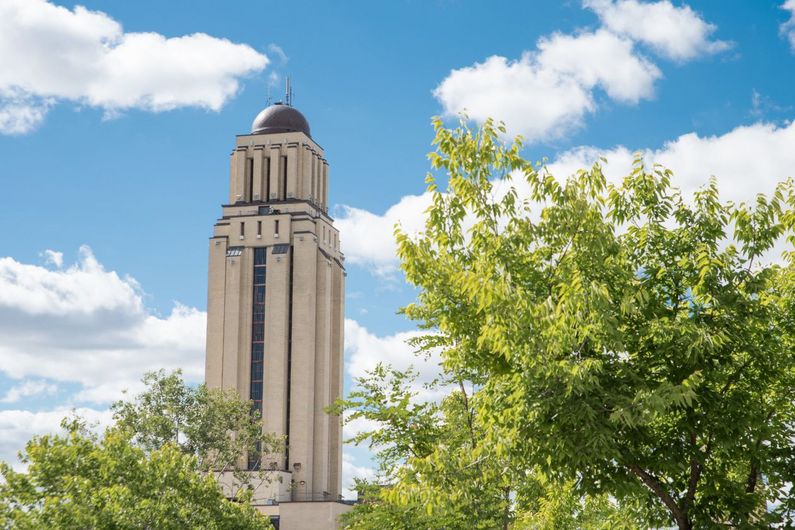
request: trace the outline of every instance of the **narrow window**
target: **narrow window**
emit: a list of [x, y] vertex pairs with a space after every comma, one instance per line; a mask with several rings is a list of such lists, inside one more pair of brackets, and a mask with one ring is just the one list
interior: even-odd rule
[[275, 236], [278, 236], [279, 234], [279, 222], [277, 219], [275, 222], [274, 232]]
[[244, 238], [245, 234], [245, 224], [246, 223], [242, 222], [240, 224], [240, 237], [241, 239]]
[[264, 200], [268, 201], [270, 198], [270, 158], [266, 157], [264, 160], [265, 167], [264, 168], [264, 185], [265, 183], [264, 190]]
[[323, 240], [324, 244], [326, 241], [326, 231], [325, 226], [322, 227]]
[[287, 164], [288, 160], [286, 156], [281, 156], [281, 174], [280, 191], [281, 199], [286, 200], [287, 178]]
[[[252, 402], [252, 413], [261, 416], [262, 412], [262, 404], [264, 389], [264, 361], [265, 329], [266, 271], [266, 263], [267, 247], [254, 248], [253, 284], [253, 299], [251, 331], [250, 387], [250, 393], [249, 397]], [[260, 450], [249, 452], [248, 464], [249, 469], [257, 469], [261, 457]]]
[[261, 237], [262, 229], [262, 221], [257, 221], [257, 236], [260, 237]]
[[310, 197], [310, 201], [314, 202], [315, 198], [315, 186], [317, 166], [316, 160], [313, 156], [312, 162], [311, 175]]
[[246, 171], [246, 179], [247, 177], [245, 194], [249, 201], [249, 202], [253, 200], [253, 180], [254, 176], [253, 165], [253, 158], [247, 158]]

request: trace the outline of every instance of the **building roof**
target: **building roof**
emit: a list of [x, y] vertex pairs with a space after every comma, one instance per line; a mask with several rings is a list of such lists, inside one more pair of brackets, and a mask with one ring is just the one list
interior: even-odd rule
[[291, 106], [279, 102], [267, 107], [261, 111], [253, 121], [251, 134], [262, 134], [292, 132], [302, 132], [311, 138], [310, 129], [308, 122], [301, 112]]

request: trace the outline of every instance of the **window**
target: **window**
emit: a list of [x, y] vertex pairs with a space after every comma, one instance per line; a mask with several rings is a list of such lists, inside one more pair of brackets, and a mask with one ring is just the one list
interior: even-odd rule
[[262, 229], [262, 221], [257, 221], [257, 236], [260, 237], [261, 237]]
[[254, 303], [259, 304], [264, 303], [265, 299], [265, 285], [258, 285], [254, 287]]
[[290, 245], [288, 244], [278, 244], [273, 246], [273, 249], [272, 254], [285, 254], [289, 251]]
[[226, 256], [229, 257], [235, 257], [240, 256], [242, 255], [243, 247], [229, 247], [227, 250]]
[[253, 158], [247, 158], [246, 163], [246, 188], [244, 191], [245, 197], [249, 199], [249, 201], [253, 200], [253, 182], [254, 178], [253, 163]]
[[[253, 281], [253, 298], [251, 331], [252, 335], [251, 344], [250, 379], [250, 398], [253, 402], [252, 407], [252, 413], [261, 415], [262, 409], [263, 377], [264, 373], [265, 323], [266, 270], [267, 247], [254, 248]], [[261, 228], [261, 222], [258, 222], [258, 232]]]
[[264, 164], [264, 192], [263, 199], [267, 201], [270, 197], [270, 158], [266, 157], [263, 162]]
[[288, 158], [285, 156], [281, 156], [281, 166], [280, 193], [281, 199], [286, 199], [287, 179], [287, 168]]
[[[265, 265], [266, 255], [266, 248], [255, 248], [254, 251], [255, 258], [254, 263], [255, 266]], [[242, 247], [233, 247], [236, 248], [242, 249]]]
[[277, 237], [279, 234], [279, 220], [275, 220], [274, 231], [274, 233]]
[[245, 224], [246, 223], [242, 222], [240, 224], [240, 236], [242, 239], [245, 235]]

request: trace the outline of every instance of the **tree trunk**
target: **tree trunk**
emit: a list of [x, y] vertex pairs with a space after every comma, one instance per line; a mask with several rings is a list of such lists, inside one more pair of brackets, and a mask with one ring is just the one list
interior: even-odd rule
[[688, 510], [680, 507], [673, 497], [667, 492], [658, 479], [635, 464], [627, 464], [627, 468], [641, 480], [665, 505], [671, 514], [680, 530], [692, 530], [692, 523], [688, 516]]

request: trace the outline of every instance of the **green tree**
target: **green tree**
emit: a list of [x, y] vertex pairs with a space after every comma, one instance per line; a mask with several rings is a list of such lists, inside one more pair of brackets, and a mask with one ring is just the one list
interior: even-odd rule
[[[135, 444], [148, 451], [155, 450], [170, 444], [195, 457], [198, 471], [219, 475], [226, 472], [233, 473], [241, 490], [270, 479], [268, 474], [261, 464], [264, 456], [283, 453], [284, 439], [264, 432], [259, 412], [251, 410], [251, 402], [242, 400], [234, 390], [209, 389], [205, 384], [194, 387], [185, 384], [179, 371], [168, 373], [161, 371], [147, 373], [143, 379], [146, 389], [130, 399], [118, 401], [112, 405], [116, 427], [127, 432]], [[251, 466], [247, 465], [247, 455], [252, 455]], [[247, 471], [249, 466], [255, 471]]]
[[412, 370], [403, 372], [380, 365], [365, 377], [357, 379], [355, 389], [347, 399], [338, 403], [338, 409], [349, 411], [348, 422], [363, 418], [375, 426], [358, 434], [351, 440], [358, 444], [366, 443], [374, 450], [382, 479], [373, 483], [361, 482], [357, 484], [361, 502], [343, 517], [344, 527], [352, 530], [421, 529], [562, 529], [566, 528], [609, 529], [636, 528], [636, 519], [603, 496], [583, 499], [574, 489], [572, 484], [558, 485], [535, 472], [510, 463], [506, 446], [494, 443], [494, 438], [487, 436], [478, 405], [479, 393], [460, 380], [456, 383], [448, 380], [438, 381], [431, 385], [436, 392], [448, 389], [446, 396], [438, 402], [420, 401], [412, 390], [416, 375]]
[[97, 529], [130, 530], [153, 529], [172, 530], [193, 529], [263, 530], [271, 528], [269, 521], [260, 515], [249, 504], [229, 502], [222, 494], [212, 476], [198, 473], [196, 457], [186, 454], [171, 442], [149, 452], [134, 445], [124, 430], [110, 429], [100, 438], [92, 435], [77, 421], [65, 422], [66, 435], [49, 435], [34, 437], [21, 455], [27, 472], [14, 472], [8, 464], [0, 462], [0, 527], [24, 530], [55, 529]]
[[479, 382], [477, 405], [488, 447], [501, 448], [511, 468], [537, 470], [556, 484], [573, 484], [581, 498], [606, 494], [627, 506], [645, 507], [649, 526], [673, 523], [681, 529], [719, 525], [739, 527], [795, 524], [795, 502], [788, 489], [795, 479], [795, 354], [795, 266], [790, 252], [781, 264], [764, 261], [782, 238], [792, 240], [795, 206], [792, 182], [781, 183], [770, 198], [759, 195], [753, 204], [721, 203], [715, 180], [687, 199], [671, 184], [671, 172], [660, 167], [647, 168], [638, 157], [630, 174], [619, 185], [608, 184], [598, 164], [561, 181], [520, 157], [521, 140], [505, 145], [491, 122], [474, 131], [464, 124], [450, 131], [436, 121], [436, 151], [430, 155], [433, 169], [447, 177], [446, 191], [441, 193], [432, 174], [427, 179], [433, 198], [423, 233], [413, 238], [397, 229], [400, 259], [408, 281], [420, 289], [418, 300], [403, 311], [433, 333], [420, 342], [421, 349], [440, 348], [446, 370]]

